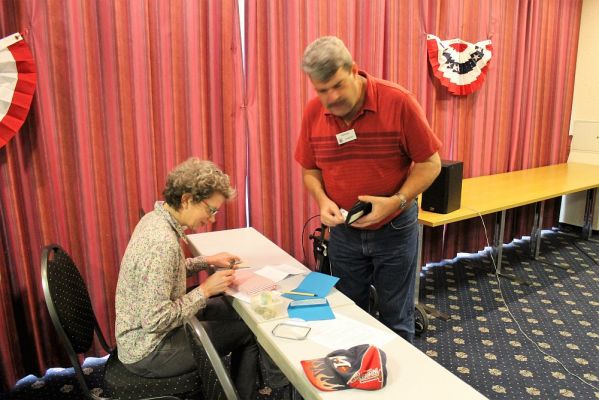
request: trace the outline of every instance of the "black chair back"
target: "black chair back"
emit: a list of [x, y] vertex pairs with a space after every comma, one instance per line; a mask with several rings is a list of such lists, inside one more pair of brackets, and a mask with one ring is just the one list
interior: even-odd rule
[[47, 307], [56, 331], [66, 350], [79, 382], [81, 389], [87, 397], [94, 397], [89, 391], [79, 360], [78, 354], [86, 353], [92, 346], [95, 329], [97, 331], [99, 340], [106, 352], [110, 351], [100, 331], [91, 305], [91, 301], [85, 284], [75, 264], [69, 255], [59, 245], [51, 245], [44, 248], [42, 254], [42, 284]]
[[[181, 399], [176, 395], [199, 391], [201, 383], [198, 371], [192, 371], [186, 374], [169, 378], [144, 378], [131, 373], [118, 359], [116, 349], [110, 349], [106, 342], [95, 317], [86, 285], [73, 260], [60, 246], [54, 244], [45, 247], [42, 252], [42, 284], [47, 307], [56, 331], [66, 350], [72, 365], [82, 393], [89, 399], [99, 400], [112, 398], [124, 400], [129, 399]], [[89, 351], [93, 343], [94, 331], [105, 351], [111, 353], [105, 365], [103, 395], [112, 397], [102, 397], [89, 389], [78, 356]]]

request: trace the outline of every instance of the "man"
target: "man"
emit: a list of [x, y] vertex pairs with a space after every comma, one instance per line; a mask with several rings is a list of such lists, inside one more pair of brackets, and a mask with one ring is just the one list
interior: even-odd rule
[[[337, 37], [328, 36], [319, 38], [307, 47], [304, 53], [302, 66], [312, 83], [318, 96], [307, 103], [303, 116], [301, 130], [294, 157], [303, 166], [303, 180], [306, 187], [319, 206], [322, 223], [330, 228], [328, 252], [332, 273], [340, 278], [337, 288], [364, 309], [368, 307], [369, 286], [372, 282], [377, 290], [379, 301], [379, 316], [383, 323], [410, 342], [414, 335], [414, 288], [417, 259], [417, 196], [431, 184], [439, 173], [441, 162], [437, 151], [441, 144], [430, 128], [422, 110], [412, 95], [399, 85], [373, 77], [358, 69], [344, 43]], [[345, 224], [340, 208], [349, 210], [357, 200], [372, 203], [372, 211], [349, 226]]]

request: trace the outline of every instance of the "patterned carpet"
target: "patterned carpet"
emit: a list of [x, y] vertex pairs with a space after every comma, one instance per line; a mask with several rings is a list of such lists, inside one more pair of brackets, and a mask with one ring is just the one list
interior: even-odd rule
[[[0, 393], [0, 399], [23, 400], [27, 399], [52, 400], [72, 400], [85, 398], [80, 391], [77, 383], [75, 379], [73, 368], [53, 368], [48, 370], [45, 376], [40, 378], [30, 375], [20, 380], [8, 394], [4, 394]], [[102, 358], [89, 357], [85, 359], [83, 371], [87, 376], [87, 381], [94, 394], [101, 395], [102, 373], [107, 356]], [[269, 400], [289, 399], [289, 388], [273, 389], [266, 387], [260, 390], [256, 399], [259, 400]], [[264, 370], [263, 374], [266, 379], [266, 373]], [[225, 358], [226, 363], [229, 358]]]
[[[504, 248], [503, 273], [512, 274], [531, 283], [529, 287], [503, 278], [498, 282], [488, 253], [474, 256], [463, 255], [451, 261], [432, 265], [427, 268], [422, 284], [421, 302], [450, 315], [450, 320], [431, 319], [429, 331], [415, 342], [417, 347], [489, 398], [498, 399], [599, 399], [599, 265], [599, 241], [597, 235], [590, 241], [584, 241], [575, 236], [560, 232], [544, 231], [540, 257], [537, 261], [529, 258], [529, 240], [517, 240]], [[594, 386], [593, 388], [566, 372], [560, 362], [570, 371]]]
[[[475, 255], [461, 255], [454, 260], [428, 265], [423, 274], [421, 285], [421, 302], [451, 316], [449, 321], [431, 318], [429, 329], [424, 335], [416, 339], [415, 345], [449, 370], [491, 399], [599, 399], [599, 235], [595, 235], [589, 242], [566, 232], [544, 231], [540, 258], [532, 261], [528, 256], [529, 243], [527, 239], [515, 241], [504, 247], [503, 271], [531, 282], [530, 287], [502, 278], [498, 284], [488, 252]], [[11, 392], [0, 397], [12, 399], [81, 399], [71, 369], [51, 369], [45, 377], [30, 376], [21, 380]], [[103, 359], [88, 358], [86, 364], [90, 379], [99, 382]], [[282, 391], [261, 395], [257, 399], [282, 399]], [[578, 376], [570, 375], [559, 363]], [[519, 327], [534, 343], [526, 339]]]

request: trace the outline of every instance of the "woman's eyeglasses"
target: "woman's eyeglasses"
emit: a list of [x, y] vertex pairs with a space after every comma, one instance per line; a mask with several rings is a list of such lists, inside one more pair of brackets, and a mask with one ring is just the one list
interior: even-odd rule
[[218, 208], [213, 207], [209, 205], [206, 201], [202, 200], [201, 201], [208, 209], [211, 217], [216, 215], [219, 211]]

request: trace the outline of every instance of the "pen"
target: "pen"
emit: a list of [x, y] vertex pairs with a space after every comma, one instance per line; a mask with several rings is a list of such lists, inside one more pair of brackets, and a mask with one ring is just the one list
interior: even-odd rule
[[314, 297], [318, 295], [314, 293], [303, 292], [293, 291], [282, 291], [282, 293], [291, 294], [299, 295], [304, 296], [312, 296]]
[[220, 270], [225, 270], [236, 269], [234, 270], [243, 269], [248, 269], [253, 267], [244, 265], [240, 266], [229, 265], [229, 266], [222, 267], [220, 266], [213, 266], [213, 268]]
[[[238, 269], [251, 268], [251, 266], [245, 265], [238, 265], [242, 263], [242, 261], [240, 260], [236, 260], [234, 261], [230, 261], [228, 266], [226, 267], [221, 267], [219, 268], [230, 269]], [[238, 267], [235, 267], [236, 266]]]

